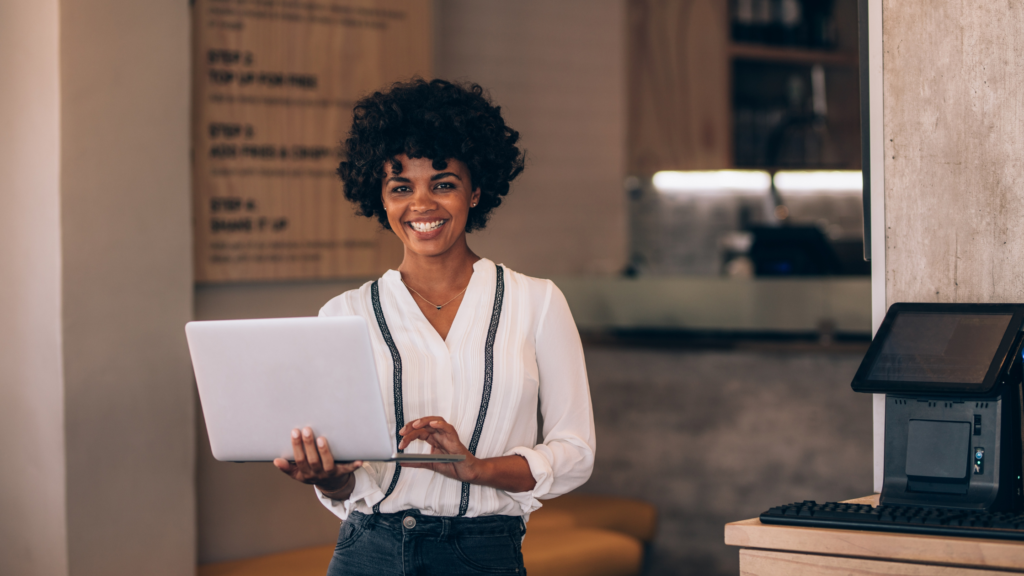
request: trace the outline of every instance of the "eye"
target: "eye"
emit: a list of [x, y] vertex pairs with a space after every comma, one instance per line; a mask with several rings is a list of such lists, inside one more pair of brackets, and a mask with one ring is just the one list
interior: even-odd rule
[[449, 182], [439, 182], [435, 187], [435, 189], [455, 189], [455, 185], [453, 183]]
[[411, 188], [408, 186], [401, 185], [403, 186], [397, 186], [391, 189], [391, 194], [399, 194], [411, 192]]

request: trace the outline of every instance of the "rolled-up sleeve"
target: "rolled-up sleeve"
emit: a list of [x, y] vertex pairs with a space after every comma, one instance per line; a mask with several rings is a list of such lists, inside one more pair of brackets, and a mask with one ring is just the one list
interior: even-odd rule
[[553, 498], [568, 493], [588, 480], [593, 470], [596, 442], [593, 413], [582, 344], [568, 305], [561, 291], [549, 281], [536, 335], [536, 352], [539, 376], [539, 391], [540, 411], [543, 423], [543, 443], [531, 447], [523, 446], [512, 448], [506, 455], [516, 454], [526, 459], [536, 483], [531, 491], [509, 494], [527, 514], [541, 507], [540, 500]]
[[355, 510], [360, 501], [364, 501], [369, 508], [383, 499], [384, 495], [378, 483], [374, 481], [372, 471], [368, 463], [354, 471], [355, 485], [349, 498], [345, 500], [336, 500], [326, 496], [315, 486], [315, 491], [319, 499], [324, 506], [343, 521]]

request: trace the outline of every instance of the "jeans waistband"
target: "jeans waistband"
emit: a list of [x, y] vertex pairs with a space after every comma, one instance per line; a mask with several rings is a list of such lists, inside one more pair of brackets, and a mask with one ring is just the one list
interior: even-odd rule
[[[391, 513], [364, 514], [355, 510], [350, 514], [347, 521], [367, 529], [381, 528], [398, 531], [404, 530], [422, 534], [442, 537], [464, 535], [470, 534], [480, 536], [507, 535], [521, 538], [525, 533], [525, 524], [520, 516], [511, 516], [497, 515], [477, 517], [453, 517], [424, 515], [418, 510], [406, 510], [401, 512]], [[409, 522], [405, 518], [412, 518], [415, 522]]]

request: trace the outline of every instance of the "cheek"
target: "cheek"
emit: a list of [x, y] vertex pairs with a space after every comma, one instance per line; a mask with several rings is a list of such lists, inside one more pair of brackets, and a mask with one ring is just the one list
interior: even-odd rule
[[385, 211], [386, 218], [389, 224], [393, 230], [397, 228], [399, 223], [397, 217], [398, 215], [396, 207], [386, 202], [383, 202], [383, 207]]
[[471, 199], [461, 198], [451, 203], [449, 207], [450, 213], [456, 218], [460, 220], [466, 220], [472, 203]]

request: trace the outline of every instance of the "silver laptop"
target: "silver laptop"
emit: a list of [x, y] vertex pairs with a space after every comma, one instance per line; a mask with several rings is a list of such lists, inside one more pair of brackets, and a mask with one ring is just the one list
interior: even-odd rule
[[[223, 461], [269, 461], [278, 457], [294, 460], [290, 434], [292, 429], [310, 426], [316, 435], [326, 437], [336, 461], [456, 462], [465, 456], [399, 453], [390, 434], [372, 352], [367, 322], [361, 317], [297, 318], [189, 322], [185, 327], [202, 407], [215, 459]], [[429, 452], [429, 445], [417, 441], [410, 449]]]

